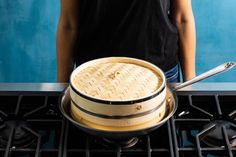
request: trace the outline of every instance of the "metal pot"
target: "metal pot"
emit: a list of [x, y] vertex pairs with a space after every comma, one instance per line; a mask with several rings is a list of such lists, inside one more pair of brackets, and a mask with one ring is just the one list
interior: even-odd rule
[[71, 122], [76, 126], [82, 130], [92, 135], [109, 139], [114, 140], [123, 140], [128, 139], [133, 137], [147, 134], [158, 128], [164, 124], [175, 112], [177, 108], [178, 102], [178, 100], [175, 91], [186, 86], [194, 83], [201, 80], [214, 75], [228, 70], [234, 66], [236, 64], [233, 62], [229, 62], [219, 66], [188, 81], [178, 85], [174, 87], [173, 86], [171, 87], [166, 84], [166, 94], [165, 101], [166, 111], [163, 118], [161, 120], [157, 119], [148, 122], [141, 125], [134, 126], [116, 127], [104, 127], [100, 125], [92, 125], [92, 128], [89, 124], [89, 122], [83, 120], [75, 120], [71, 114], [71, 109], [70, 100], [71, 102], [70, 91], [68, 87], [62, 95], [61, 100], [59, 107], [63, 115]]
[[70, 97], [69, 88], [67, 88], [63, 93], [59, 107], [64, 117], [65, 117], [72, 123], [80, 129], [92, 135], [99, 137], [101, 137], [113, 140], [125, 140], [134, 137], [142, 135], [147, 134], [158, 128], [168, 120], [175, 112], [177, 108], [177, 98], [175, 93], [172, 93], [170, 89], [167, 90], [167, 97], [168, 97], [166, 105], [166, 111], [163, 119], [162, 120], [157, 122], [154, 120], [151, 122], [141, 125], [133, 127], [103, 127], [99, 125], [93, 125], [94, 127], [87, 126], [88, 122], [74, 120], [74, 119], [71, 114], [71, 107], [70, 102], [71, 98]]

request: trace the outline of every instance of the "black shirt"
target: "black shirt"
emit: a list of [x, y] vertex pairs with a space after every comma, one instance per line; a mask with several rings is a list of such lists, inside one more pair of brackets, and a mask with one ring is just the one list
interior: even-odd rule
[[176, 27], [170, 22], [169, 16], [170, 0], [81, 0], [80, 9], [79, 26], [78, 51], [76, 54], [76, 62], [77, 66], [85, 62], [96, 58], [112, 56], [124, 56], [137, 58], [146, 60], [158, 66], [165, 71], [175, 66], [178, 62], [178, 35]]

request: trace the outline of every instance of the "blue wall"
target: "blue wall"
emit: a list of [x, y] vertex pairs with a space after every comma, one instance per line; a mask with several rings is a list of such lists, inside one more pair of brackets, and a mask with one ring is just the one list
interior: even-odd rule
[[[218, 65], [227, 61], [236, 61], [236, 7], [235, 9], [236, 4], [236, 0], [192, 0], [193, 7], [195, 18], [197, 30], [197, 73], [199, 74]], [[205, 80], [205, 82], [212, 82], [216, 81], [223, 82], [236, 82], [236, 67], [229, 71]]]
[[[59, 0], [0, 0], [0, 82], [56, 82], [56, 52], [55, 45], [56, 29], [60, 8]], [[236, 8], [235, 10], [236, 0], [192, 0], [196, 23], [197, 31], [197, 75], [227, 61], [236, 61]], [[225, 82], [236, 82], [236, 67], [233, 70], [205, 80], [205, 81], [210, 82], [218, 81]]]
[[0, 82], [51, 82], [56, 81], [56, 61], [55, 38], [57, 22], [59, 14], [59, 0], [0, 0]]

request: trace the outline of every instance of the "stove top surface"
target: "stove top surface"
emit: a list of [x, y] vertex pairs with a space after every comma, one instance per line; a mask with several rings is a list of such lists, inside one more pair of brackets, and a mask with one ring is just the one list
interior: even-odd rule
[[129, 148], [123, 148], [119, 146], [115, 146], [104, 140], [94, 136], [89, 135], [74, 126], [63, 117], [58, 107], [61, 91], [50, 88], [54, 90], [47, 91], [41, 90], [25, 91], [13, 90], [12, 92], [8, 91], [0, 90], [0, 156], [7, 157], [75, 157], [81, 156], [91, 157], [95, 156], [124, 157], [155, 157], [210, 157], [232, 157], [236, 156], [236, 94], [236, 90], [218, 91], [215, 90], [211, 91], [183, 90], [178, 92], [178, 108], [174, 116], [161, 127], [147, 135], [138, 137], [137, 143], [133, 146]]

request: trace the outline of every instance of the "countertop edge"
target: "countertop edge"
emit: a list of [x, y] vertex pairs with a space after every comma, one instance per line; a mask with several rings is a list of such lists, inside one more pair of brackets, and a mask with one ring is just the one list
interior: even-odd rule
[[[54, 92], [60, 92], [67, 88], [69, 84], [67, 83], [0, 83], [0, 91], [40, 91], [45, 92], [43, 91]], [[177, 91], [180, 92], [185, 92], [190, 91], [188, 92], [201, 91], [225, 91], [236, 91], [236, 82], [205, 82], [201, 83], [196, 83], [192, 85], [185, 87]], [[176, 84], [170, 84], [172, 86]]]

